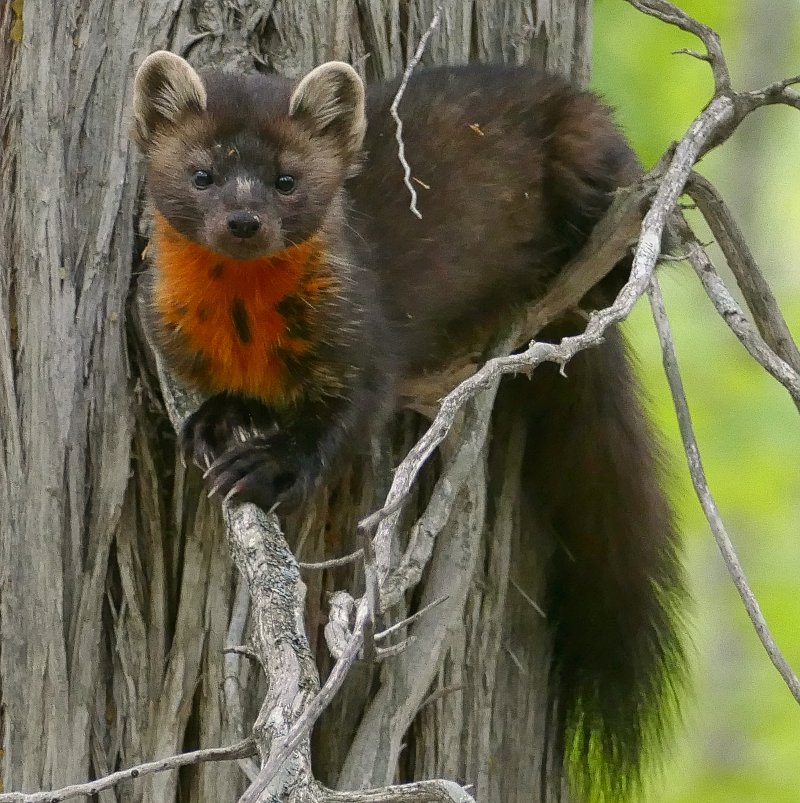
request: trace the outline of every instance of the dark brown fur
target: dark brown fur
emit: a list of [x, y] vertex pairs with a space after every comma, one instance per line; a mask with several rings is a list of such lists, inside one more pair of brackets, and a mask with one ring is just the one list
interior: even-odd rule
[[[328, 270], [339, 279], [312, 325], [303, 312], [303, 299], [290, 294], [275, 308], [313, 344], [314, 371], [305, 371], [303, 358], [287, 356], [286, 367], [303, 389], [298, 402], [286, 409], [222, 392], [208, 400], [188, 424], [182, 437], [190, 455], [215, 457], [210, 480], [218, 490], [264, 505], [295, 502], [336, 465], [369, 424], [380, 424], [391, 409], [398, 380], [439, 365], [471, 346], [477, 333], [497, 326], [512, 308], [538, 296], [583, 242], [610, 202], [614, 189], [638, 175], [637, 161], [605, 109], [594, 97], [555, 78], [523, 68], [475, 66], [415, 71], [401, 103], [406, 151], [418, 186], [421, 221], [409, 212], [389, 109], [398, 82], [367, 88], [365, 155], [361, 157], [360, 85], [333, 70], [330, 85], [314, 85], [298, 100], [294, 82], [275, 77], [203, 76], [208, 108], [199, 111], [194, 98], [204, 94], [190, 73], [179, 76], [177, 89], [190, 100], [161, 116], [144, 102], [137, 109], [137, 133], [147, 159], [149, 191], [155, 208], [183, 235], [236, 258], [275, 252], [315, 235]], [[658, 469], [621, 337], [612, 331], [603, 347], [577, 356], [564, 379], [552, 365], [536, 370], [533, 380], [513, 380], [503, 389], [527, 407], [529, 422], [524, 477], [537, 520], [545, 522], [557, 547], [548, 572], [548, 617], [554, 632], [549, 768], [568, 769], [576, 794], [622, 801], [636, 786], [643, 752], [660, 740], [683, 664], [676, 623], [683, 592], [671, 513], [659, 488]], [[244, 204], [264, 221], [255, 241], [233, 242], [223, 228], [226, 216]], [[587, 307], [606, 305], [627, 278], [629, 264], [624, 262], [585, 301]], [[223, 178], [213, 192], [197, 192], [188, 180], [193, 170], [207, 167]], [[244, 342], [259, 325], [242, 307], [230, 310], [237, 336]], [[277, 176], [286, 172], [295, 177], [298, 187], [288, 200], [272, 191]], [[266, 433], [241, 445], [231, 434], [237, 425], [254, 425]], [[155, 70], [143, 77], [140, 95], [153, 94], [168, 76]], [[237, 177], [254, 180], [246, 200], [236, 193]], [[566, 322], [548, 332], [554, 338], [572, 331]], [[559, 796], [544, 782], [544, 796]]]
[[[431, 189], [417, 188], [422, 221], [408, 212], [408, 193], [395, 191], [400, 173], [389, 107], [397, 87], [393, 84], [372, 88], [368, 93], [369, 122], [365, 146], [369, 156], [365, 169], [349, 183], [357, 213], [353, 220], [374, 244], [385, 305], [395, 326], [403, 331], [403, 359], [411, 367], [441, 363], [481, 318], [492, 323], [497, 314], [507, 315], [510, 306], [539, 295], [550, 279], [579, 248], [608, 205], [615, 188], [632, 180], [639, 171], [635, 158], [597, 99], [558, 80], [531, 70], [483, 66], [425, 71], [414, 76], [401, 104], [406, 148], [414, 175]], [[624, 281], [624, 266], [612, 284]]]

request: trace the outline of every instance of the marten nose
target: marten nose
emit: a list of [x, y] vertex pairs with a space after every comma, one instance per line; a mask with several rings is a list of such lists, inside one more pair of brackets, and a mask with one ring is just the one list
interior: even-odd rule
[[240, 211], [233, 212], [228, 219], [227, 224], [228, 228], [233, 235], [239, 238], [245, 239], [254, 235], [258, 230], [260, 226], [260, 220], [256, 215], [248, 211]]

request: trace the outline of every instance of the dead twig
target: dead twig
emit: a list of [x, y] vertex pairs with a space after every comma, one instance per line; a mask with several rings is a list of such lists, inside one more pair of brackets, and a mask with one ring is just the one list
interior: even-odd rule
[[774, 352], [746, 317], [718, 274], [704, 249], [700, 247], [689, 227], [684, 221], [677, 219], [674, 225], [686, 250], [687, 259], [694, 269], [714, 307], [748, 352], [758, 363], [786, 388], [796, 403], [800, 408], [800, 374]]
[[413, 614], [399, 621], [374, 636], [376, 641], [382, 640], [399, 631], [407, 627], [436, 607], [446, 600], [447, 596], [441, 596], [417, 611]]
[[359, 791], [343, 792], [328, 790], [322, 798], [322, 803], [475, 803], [466, 788], [451, 781], [438, 780], [413, 783], [400, 786], [390, 786]]
[[661, 344], [664, 367], [673, 399], [693, 486], [732, 580], [741, 598], [748, 615], [765, 650], [795, 699], [800, 704], [800, 682], [778, 648], [756, 599], [748, 583], [707, 482], [694, 432], [678, 366], [671, 331], [658, 282], [654, 278], [648, 292], [651, 308]]
[[223, 654], [230, 654], [228, 653], [237, 654], [246, 657], [251, 660], [260, 663], [260, 658], [256, 652], [252, 648], [242, 645], [234, 645], [236, 646], [225, 647], [223, 650]]
[[[229, 624], [223, 661], [223, 694], [225, 701], [225, 709], [229, 726], [234, 737], [244, 738], [244, 717], [241, 702], [239, 674], [241, 652], [238, 645], [242, 642], [250, 604], [249, 590], [244, 579], [240, 576], [238, 582]], [[251, 782], [257, 776], [258, 768], [250, 757], [236, 759], [240, 767]], [[251, 657], [258, 658], [257, 654], [251, 651]]]
[[0, 793], [0, 803], [55, 803], [77, 797], [95, 795], [124, 781], [136, 779], [148, 775], [177, 769], [184, 766], [195, 765], [203, 762], [237, 760], [255, 755], [257, 750], [254, 738], [250, 737], [227, 747], [203, 749], [156, 760], [110, 774], [95, 781], [68, 786], [57, 790], [32, 793], [10, 792]]
[[515, 579], [511, 578], [509, 579], [510, 584], [540, 617], [547, 619], [547, 616], [545, 610], [523, 589]]
[[411, 167], [405, 156], [405, 145], [402, 135], [403, 123], [398, 112], [399, 105], [411, 76], [422, 57], [428, 40], [439, 23], [443, 9], [444, 3], [439, 3], [426, 31], [421, 37], [414, 55], [407, 65], [399, 87], [390, 108], [390, 113], [396, 123], [396, 138], [398, 149], [398, 158], [403, 168], [404, 174], [404, 182], [411, 196], [410, 211], [419, 219], [423, 218], [417, 207], [417, 193], [411, 181]]
[[364, 558], [363, 567], [365, 584], [364, 599], [367, 605], [367, 612], [364, 620], [363, 643], [363, 656], [366, 661], [374, 661], [376, 657], [375, 634], [375, 622], [381, 607], [378, 573], [376, 562], [376, 556], [371, 537], [365, 530], [359, 530], [358, 534], [361, 541], [361, 547]]
[[731, 212], [712, 184], [705, 177], [693, 172], [687, 185], [687, 191], [708, 224], [715, 239], [719, 245], [743, 295], [761, 335], [774, 352], [800, 374], [800, 353], [772, 292]]
[[717, 33], [709, 27], [687, 15], [683, 10], [664, 0], [627, 0], [630, 4], [642, 12], [697, 36], [703, 43], [707, 51], [707, 55], [697, 54], [691, 51], [683, 51], [709, 62], [714, 77], [715, 89], [714, 95], [719, 95], [729, 91], [731, 86], [729, 70], [721, 46], [720, 39]]
[[340, 557], [318, 562], [298, 562], [299, 569], [306, 571], [320, 571], [352, 564], [363, 558], [363, 551], [359, 549], [350, 554]]
[[248, 789], [240, 799], [240, 803], [255, 803], [275, 775], [283, 766], [300, 743], [307, 738], [311, 728], [341, 687], [350, 669], [358, 658], [362, 640], [363, 612], [361, 617], [357, 616], [352, 635], [324, 685], [305, 707], [284, 738], [277, 743], [273, 743], [266, 762], [262, 767], [259, 777]]

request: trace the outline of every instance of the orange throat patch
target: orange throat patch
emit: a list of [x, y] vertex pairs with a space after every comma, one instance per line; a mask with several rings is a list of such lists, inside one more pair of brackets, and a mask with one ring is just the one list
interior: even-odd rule
[[301, 394], [302, 363], [311, 359], [314, 303], [330, 283], [330, 278], [323, 270], [322, 245], [316, 237], [270, 256], [247, 260], [230, 259], [192, 241], [173, 228], [163, 216], [156, 212], [152, 240], [155, 250], [155, 269], [153, 301], [161, 331], [162, 344], [177, 373], [191, 385], [206, 392], [227, 391], [261, 399], [274, 406], [288, 405]]

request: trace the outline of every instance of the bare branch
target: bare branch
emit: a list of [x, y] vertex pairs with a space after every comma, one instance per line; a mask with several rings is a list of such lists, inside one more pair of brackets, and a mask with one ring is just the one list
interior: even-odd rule
[[[239, 677], [240, 653], [237, 647], [242, 641], [250, 604], [250, 594], [244, 578], [240, 576], [238, 582], [226, 640], [227, 645], [223, 660], [223, 692], [226, 705], [226, 713], [231, 731], [235, 737], [244, 738], [244, 718], [241, 701]], [[236, 760], [251, 782], [257, 775], [259, 769], [250, 757]]]
[[[494, 350], [498, 355], [505, 355], [513, 349], [530, 341], [545, 326], [576, 306], [590, 289], [610, 272], [613, 268], [630, 250], [637, 240], [643, 216], [643, 208], [654, 194], [664, 168], [659, 164], [636, 185], [619, 190], [613, 203], [604, 217], [594, 228], [586, 244], [579, 253], [559, 274], [547, 291], [518, 322], [510, 327], [505, 337]], [[360, 530], [372, 531], [385, 519], [399, 512], [403, 506], [406, 497], [401, 495], [389, 501], [380, 509], [363, 518], [358, 525]], [[419, 398], [427, 394], [427, 386], [454, 388], [454, 383], [437, 378], [433, 382], [407, 383], [404, 389], [405, 395]], [[475, 378], [477, 366], [468, 361], [456, 369], [465, 375], [457, 384], [456, 391], [463, 381]], [[435, 403], [435, 412], [439, 411], [442, 400], [437, 398], [425, 400]]]
[[697, 51], [687, 48], [681, 48], [673, 51], [672, 52], [673, 55], [687, 55], [699, 60], [704, 61], [708, 63], [712, 63], [711, 57], [707, 54], [700, 53]]
[[764, 648], [795, 699], [800, 704], [800, 682], [783, 656], [773, 638], [755, 597], [748, 584], [740, 563], [707, 483], [688, 408], [677, 363], [671, 332], [659, 286], [654, 277], [648, 292], [652, 311], [661, 344], [664, 366], [672, 395], [693, 485], [729, 573]]
[[527, 671], [522, 663], [518, 657], [509, 646], [505, 645], [505, 651], [514, 664], [518, 670], [522, 675], [526, 675]]
[[547, 618], [546, 611], [534, 600], [530, 596], [519, 584], [517, 581], [512, 578], [509, 581], [512, 586], [533, 609], [540, 616], [545, 619]]
[[705, 219], [722, 251], [752, 314], [761, 335], [774, 352], [800, 374], [800, 353], [772, 292], [737, 224], [730, 211], [712, 184], [700, 174], [692, 173], [686, 189]]
[[382, 631], [375, 636], [376, 641], [382, 640], [395, 633], [407, 627], [436, 607], [448, 598], [445, 596], [440, 596], [411, 615], [401, 620]]
[[236, 646], [225, 647], [223, 650], [223, 654], [237, 654], [248, 658], [249, 659], [260, 663], [260, 658], [256, 652], [252, 648], [242, 645], [234, 645]]
[[261, 657], [269, 680], [268, 691], [253, 729], [262, 759], [262, 771], [241, 799], [255, 801], [259, 796], [251, 791], [258, 786], [259, 793], [265, 790], [279, 799], [291, 800], [296, 791], [312, 783], [307, 729], [283, 763], [265, 779], [263, 765], [275, 751], [274, 745], [283, 741], [320, 686], [317, 671], [305, 634], [303, 620], [305, 587], [300, 578], [296, 562], [275, 518], [248, 503], [236, 506], [222, 505], [232, 556], [246, 579], [253, 602], [252, 618], [253, 622], [252, 635], [254, 646]]
[[[429, 457], [448, 434], [462, 406], [468, 399], [493, 387], [503, 374], [528, 372], [543, 362], [550, 361], [565, 365], [578, 351], [601, 344], [606, 328], [626, 317], [639, 297], [644, 293], [660, 252], [660, 242], [667, 218], [682, 190], [687, 177], [701, 149], [713, 131], [712, 121], [718, 110], [709, 106], [697, 119], [676, 148], [668, 166], [661, 175], [661, 166], [657, 166], [655, 174], [660, 180], [653, 204], [641, 225], [639, 245], [636, 250], [630, 280], [623, 288], [612, 306], [592, 314], [584, 334], [566, 338], [559, 344], [532, 342], [526, 350], [518, 354], [490, 359], [480, 370], [459, 385], [445, 397], [430, 427], [398, 467], [383, 510], [371, 518], [372, 522], [382, 516], [375, 539], [390, 543], [399, 516], [400, 500], [407, 499], [419, 472]], [[399, 588], [392, 593], [396, 596], [401, 593]], [[391, 604], [384, 598], [383, 605]]]
[[753, 108], [764, 105], [779, 104], [788, 105], [800, 110], [800, 93], [790, 88], [800, 82], [800, 75], [792, 77], [775, 82], [762, 89], [740, 94], [749, 104], [753, 104]]
[[324, 685], [308, 704], [294, 723], [285, 737], [276, 744], [272, 744], [270, 753], [260, 772], [259, 777], [248, 789], [240, 799], [240, 803], [255, 803], [275, 775], [283, 766], [298, 745], [306, 738], [313, 725], [341, 687], [350, 669], [357, 659], [362, 642], [363, 606], [358, 612], [352, 635]]
[[748, 320], [714, 268], [713, 264], [707, 254], [697, 242], [687, 224], [682, 221], [677, 221], [676, 226], [686, 250], [687, 259], [694, 269], [714, 307], [751, 356], [789, 391], [796, 404], [800, 407], [800, 375], [787, 363], [776, 355]]
[[474, 803], [473, 799], [464, 788], [451, 781], [436, 780], [426, 781], [399, 786], [391, 786], [356, 792], [341, 792], [328, 790], [323, 799], [324, 803]]
[[410, 211], [421, 220], [422, 216], [417, 207], [417, 193], [411, 181], [411, 168], [405, 156], [405, 147], [402, 135], [403, 124], [398, 111], [399, 104], [402, 98], [409, 80], [414, 70], [422, 58], [427, 42], [440, 20], [444, 3], [439, 3], [426, 31], [421, 37], [414, 55], [407, 65], [399, 87], [390, 108], [390, 112], [396, 124], [396, 139], [398, 147], [398, 157], [404, 172], [404, 182], [411, 196]]
[[134, 767], [113, 773], [95, 781], [68, 786], [57, 790], [32, 793], [10, 792], [0, 794], [0, 803], [53, 803], [77, 797], [95, 795], [124, 781], [139, 778], [148, 775], [177, 769], [181, 767], [206, 762], [236, 760], [257, 754], [255, 740], [251, 737], [226, 747], [205, 749], [177, 755], [138, 765]]
[[[436, 615], [420, 617], [414, 624], [404, 650], [393, 660], [392, 671], [383, 674], [382, 683], [362, 717], [339, 777], [340, 786], [355, 788], [390, 783], [395, 776], [398, 756], [402, 750], [406, 732], [428, 694], [453, 629], [461, 626], [464, 607], [474, 573], [485, 521], [486, 501], [486, 434], [491, 406], [491, 393], [471, 400], [463, 417], [470, 420], [468, 440], [480, 443], [471, 473], [476, 481], [463, 483], [459, 494], [436, 539], [436, 549], [431, 556], [420, 598], [422, 606], [445, 595], [446, 600], [440, 604]], [[435, 492], [428, 507], [437, 504]], [[461, 447], [461, 437], [455, 442]], [[451, 507], [447, 498], [444, 506]]]
[[[655, 199], [642, 225], [631, 278], [612, 306], [593, 314], [584, 334], [563, 340], [558, 346], [534, 342], [522, 353], [490, 360], [445, 397], [430, 427], [399, 466], [384, 506], [361, 522], [363, 528], [378, 525], [377, 541], [389, 543], [400, 512], [422, 466], [447, 435], [460, 408], [468, 398], [485, 390], [503, 374], [530, 371], [543, 361], [551, 361], [564, 365], [576, 352], [601, 343], [605, 328], [625, 318], [635, 302], [645, 291], [658, 256], [666, 219], [674, 207], [699, 157], [710, 149], [724, 142], [745, 116], [760, 106], [775, 102], [787, 102], [785, 81], [755, 92], [722, 94], [715, 97], [695, 119], [684, 136], [673, 149], [640, 183], [645, 196], [652, 191], [650, 181], [657, 186]], [[548, 294], [530, 313], [520, 332], [535, 329], [566, 308], [559, 303], [581, 295], [622, 257], [619, 250], [636, 218], [632, 195], [628, 200], [630, 207], [623, 200], [614, 205], [595, 230], [595, 235], [575, 260], [576, 270], [571, 262]], [[662, 0], [628, 0], [636, 7], [701, 36], [713, 58], [718, 41], [715, 33]], [[599, 245], [602, 249], [593, 281], [580, 292], [584, 276], [578, 266], [595, 258]], [[614, 241], [603, 246], [604, 241], [598, 233], [614, 215], [618, 221]], [[726, 67], [720, 74], [727, 80]]]
[[375, 661], [381, 661], [395, 657], [399, 655], [415, 642], [415, 636], [410, 636], [397, 644], [396, 644], [381, 648], [376, 649], [376, 654]]
[[318, 562], [299, 562], [298, 565], [301, 570], [310, 571], [319, 571], [336, 568], [354, 563], [362, 559], [363, 555], [363, 551], [359, 549], [350, 554], [340, 557]]
[[[396, 568], [389, 574], [389, 556], [394, 535], [394, 517], [382, 521], [375, 536], [376, 552], [384, 557], [378, 562], [383, 571], [381, 594], [382, 611], [388, 610], [401, 600], [406, 590], [417, 584], [430, 560], [436, 539], [451, 520], [454, 506], [466, 482], [472, 475], [476, 463], [483, 449], [499, 380], [499, 375], [490, 380], [488, 388], [476, 398], [465, 397], [453, 414], [453, 422], [463, 403], [466, 410], [457, 446], [444, 467], [424, 513], [412, 526], [407, 547]], [[405, 459], [395, 471], [395, 483], [401, 471], [418, 470], [422, 465], [407, 464]], [[510, 339], [506, 338], [499, 350], [506, 352], [510, 349]]]
[[642, 12], [675, 26], [698, 37], [706, 47], [707, 57], [688, 51], [684, 51], [708, 61], [712, 69], [715, 85], [715, 95], [719, 95], [730, 90], [731, 83], [727, 64], [721, 46], [718, 34], [709, 27], [687, 15], [684, 11], [664, 0], [627, 0], [630, 4]]
[[365, 584], [364, 599], [367, 605], [367, 614], [364, 621], [364, 633], [363, 658], [368, 661], [372, 661], [376, 658], [375, 635], [375, 621], [380, 609], [380, 594], [375, 550], [369, 532], [359, 529], [358, 533], [362, 545], [364, 578]]
[[427, 697], [423, 701], [420, 705], [420, 710], [449, 695], [464, 690], [465, 686], [461, 684], [443, 687], [438, 689]]

